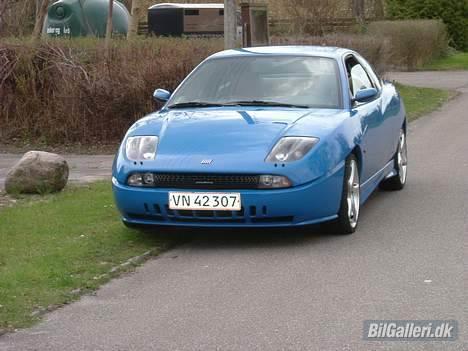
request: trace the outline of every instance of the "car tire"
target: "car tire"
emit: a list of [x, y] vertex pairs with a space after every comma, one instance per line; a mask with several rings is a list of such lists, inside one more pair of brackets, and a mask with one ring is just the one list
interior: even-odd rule
[[330, 228], [333, 233], [340, 234], [351, 234], [355, 232], [358, 225], [359, 214], [360, 210], [360, 187], [359, 164], [355, 155], [351, 154], [346, 160], [345, 165], [345, 170], [340, 208], [337, 219], [332, 223]]
[[397, 150], [394, 157], [394, 166], [397, 173], [396, 175], [389, 178], [383, 180], [380, 184], [380, 188], [383, 190], [393, 191], [402, 190], [406, 184], [407, 178], [407, 162], [408, 164], [407, 149], [406, 134], [403, 128], [402, 130], [401, 128], [399, 141]]

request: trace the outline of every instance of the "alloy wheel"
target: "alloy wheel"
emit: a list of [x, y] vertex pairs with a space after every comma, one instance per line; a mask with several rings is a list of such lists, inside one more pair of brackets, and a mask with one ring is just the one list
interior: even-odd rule
[[406, 137], [404, 131], [402, 131], [400, 135], [398, 151], [397, 158], [398, 167], [398, 171], [400, 179], [401, 184], [405, 184], [407, 176], [407, 165], [408, 161], [407, 156], [407, 150]]
[[347, 197], [348, 217], [351, 227], [356, 227], [358, 220], [360, 208], [360, 184], [358, 166], [356, 160], [352, 159], [349, 165], [350, 169], [348, 178], [347, 183]]

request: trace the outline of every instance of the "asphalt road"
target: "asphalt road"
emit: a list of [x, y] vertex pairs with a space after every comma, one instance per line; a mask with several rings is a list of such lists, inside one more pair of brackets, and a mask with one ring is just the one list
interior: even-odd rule
[[[190, 242], [148, 262], [134, 273], [113, 281], [101, 288], [95, 296], [86, 296], [78, 302], [47, 315], [42, 323], [31, 329], [0, 337], [0, 350], [321, 350], [467, 350], [467, 267], [468, 130], [468, 92], [459, 96], [440, 110], [412, 124], [408, 140], [410, 157], [408, 186], [401, 192], [376, 192], [364, 206], [358, 232], [351, 236], [335, 236], [323, 234], [320, 229], [259, 231], [184, 231]], [[454, 319], [460, 322], [460, 339], [455, 342], [367, 342], [362, 340], [363, 321], [369, 319], [396, 319], [401, 320]], [[447, 74], [439, 73], [431, 78], [439, 84]]]

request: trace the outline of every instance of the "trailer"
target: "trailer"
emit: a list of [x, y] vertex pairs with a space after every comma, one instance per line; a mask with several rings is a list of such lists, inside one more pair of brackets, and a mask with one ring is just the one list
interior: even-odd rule
[[169, 3], [161, 3], [149, 7], [148, 12], [148, 35], [167, 36], [197, 35], [222, 36], [224, 33], [224, 4], [191, 4]]

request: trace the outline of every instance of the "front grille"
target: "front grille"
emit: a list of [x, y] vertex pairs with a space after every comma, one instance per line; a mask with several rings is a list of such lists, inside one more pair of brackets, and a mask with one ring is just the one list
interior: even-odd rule
[[162, 188], [199, 189], [257, 189], [259, 185], [259, 175], [247, 175], [201, 174], [164, 174], [154, 174], [154, 187]]

